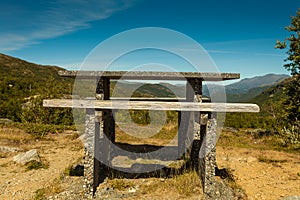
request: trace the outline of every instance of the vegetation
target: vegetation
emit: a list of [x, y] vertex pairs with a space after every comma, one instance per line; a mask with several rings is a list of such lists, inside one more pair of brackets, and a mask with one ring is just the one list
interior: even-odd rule
[[288, 161], [286, 159], [282, 160], [272, 159], [261, 156], [261, 157], [258, 158], [259, 163], [260, 162], [269, 163], [267, 164], [272, 163], [284, 163]]
[[285, 28], [291, 35], [282, 42], [278, 41], [275, 47], [280, 49], [284, 49], [288, 48], [287, 54], [287, 58], [285, 59], [285, 63], [284, 67], [291, 72], [292, 78], [290, 82], [286, 86], [284, 92], [286, 95], [286, 99], [282, 103], [284, 112], [282, 118], [283, 123], [281, 127], [282, 128], [279, 132], [292, 144], [300, 144], [300, 8], [293, 17], [290, 25]]
[[41, 168], [45, 169], [49, 168], [49, 164], [44, 164], [44, 163], [33, 160], [34, 161], [30, 161], [25, 164], [26, 166], [26, 171], [41, 169]]
[[70, 95], [72, 90], [73, 80], [69, 78], [59, 77], [58, 72], [61, 68], [50, 66], [41, 66], [8, 56], [1, 54], [0, 55], [0, 118], [7, 118], [17, 122], [23, 122], [51, 124], [60, 124], [69, 125], [73, 124], [72, 114], [70, 115], [72, 109], [60, 109], [42, 108], [42, 100], [48, 98], [60, 98], [66, 95]]

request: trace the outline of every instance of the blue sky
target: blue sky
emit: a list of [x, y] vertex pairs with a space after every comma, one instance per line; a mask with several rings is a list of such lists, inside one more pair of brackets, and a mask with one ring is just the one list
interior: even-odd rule
[[285, 51], [273, 49], [277, 39], [282, 40], [290, 34], [283, 28], [290, 24], [290, 16], [294, 15], [300, 6], [300, 0], [273, 1], [269, 0], [202, 0], [194, 1], [122, 0], [58, 0], [44, 1], [26, 0], [22, 1], [10, 0], [11, 1], [0, 1], [0, 52], [36, 63], [42, 64], [57, 65], [69, 69], [78, 69], [85, 58], [99, 43], [114, 35], [126, 30], [143, 27], [159, 27], [171, 29], [182, 33], [190, 37], [202, 45], [208, 52], [221, 72], [240, 72], [242, 78], [272, 73], [289, 73], [282, 67], [285, 56]]

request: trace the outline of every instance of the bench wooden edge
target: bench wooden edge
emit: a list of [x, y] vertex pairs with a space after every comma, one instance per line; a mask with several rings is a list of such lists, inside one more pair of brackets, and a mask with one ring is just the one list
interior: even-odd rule
[[187, 102], [171, 102], [149, 101], [132, 101], [98, 100], [81, 100], [75, 99], [77, 100], [67, 99], [53, 99], [49, 100], [43, 100], [43, 107], [68, 108], [86, 108], [103, 110], [110, 109], [122, 109], [129, 110], [127, 109], [140, 110], [159, 110], [182, 111], [189, 111], [212, 112], [252, 112], [256, 113], [260, 111], [259, 106], [255, 104], [245, 103], [209, 103]]

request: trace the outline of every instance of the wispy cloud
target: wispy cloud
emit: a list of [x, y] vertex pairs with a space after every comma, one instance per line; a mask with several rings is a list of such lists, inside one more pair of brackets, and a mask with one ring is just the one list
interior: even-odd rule
[[203, 43], [205, 46], [208, 45], [216, 45], [220, 46], [237, 45], [254, 44], [266, 42], [271, 42], [275, 44], [276, 38], [258, 38], [254, 39], [250, 39], [236, 40], [220, 41], [209, 42]]
[[219, 50], [207, 50], [208, 53], [212, 53], [225, 54], [240, 54], [240, 52], [234, 51]]
[[19, 3], [23, 1], [9, 1], [0, 3], [0, 27], [1, 25], [0, 34], [0, 52], [6, 52], [20, 49], [30, 45], [39, 43], [43, 40], [60, 36], [74, 32], [78, 30], [90, 27], [91, 22], [108, 18], [118, 11], [124, 10], [130, 7], [134, 4], [134, 0], [88, 0], [90, 1], [82, 0], [53, 0], [51, 1], [33, 1], [29, 3], [26, 1]]

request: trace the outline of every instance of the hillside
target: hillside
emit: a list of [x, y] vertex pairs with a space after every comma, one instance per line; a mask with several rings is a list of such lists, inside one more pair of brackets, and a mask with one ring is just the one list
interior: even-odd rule
[[170, 97], [168, 98], [177, 97], [185, 97], [185, 86], [183, 85], [175, 85], [167, 83], [161, 82], [163, 83], [145, 83], [147, 84], [136, 82], [122, 81], [118, 82], [114, 81], [111, 84], [111, 95], [117, 97], [115, 96], [122, 97], [126, 97], [130, 96], [135, 97]]
[[58, 71], [62, 69], [62, 68], [54, 66], [47, 66], [39, 65], [32, 63], [16, 58], [2, 54], [0, 54], [0, 90], [1, 94], [0, 99], [0, 118], [7, 118], [11, 119], [15, 121], [21, 121], [23, 117], [21, 112], [25, 110], [21, 108], [30, 100], [32, 100], [38, 97], [59, 97], [65, 94], [71, 94], [73, 82], [73, 80], [69, 78], [63, 78], [58, 75]]
[[62, 68], [55, 66], [44, 65], [40, 65], [32, 63], [16, 58], [6, 55], [0, 53], [0, 80], [2, 80], [5, 78], [18, 78], [35, 79], [35, 81], [39, 81], [44, 80], [44, 81], [52, 77], [60, 81], [63, 79], [58, 75], [57, 71], [62, 70]]
[[286, 78], [288, 79], [285, 79], [279, 83], [270, 87], [267, 89], [261, 92], [261, 93], [250, 100], [251, 102], [256, 103], [260, 105], [263, 105], [268, 104], [269, 100], [270, 101], [276, 102], [282, 100], [282, 98], [284, 98], [283, 90], [284, 86], [290, 82], [291, 78]]
[[[264, 90], [259, 94], [247, 100], [249, 102], [258, 104], [260, 107], [260, 113], [256, 114], [246, 113], [227, 113], [226, 120], [226, 126], [238, 128], [248, 128], [248, 127], [265, 129], [269, 131], [276, 132], [276, 130], [279, 126], [280, 120], [283, 116], [283, 106], [282, 102], [285, 100], [284, 88], [291, 80], [291, 78], [286, 78], [280, 82]], [[254, 90], [255, 88], [251, 89]]]

